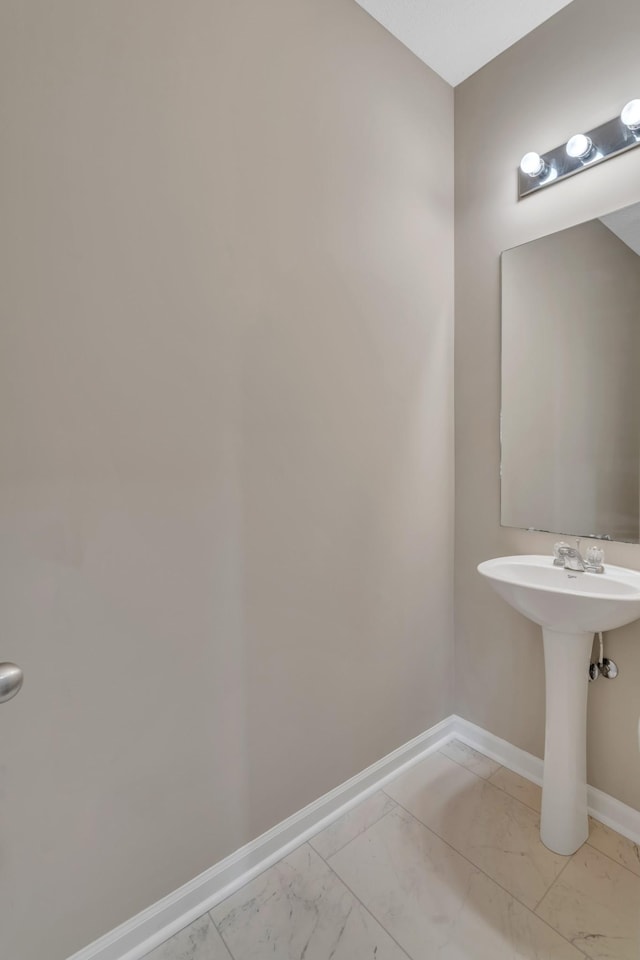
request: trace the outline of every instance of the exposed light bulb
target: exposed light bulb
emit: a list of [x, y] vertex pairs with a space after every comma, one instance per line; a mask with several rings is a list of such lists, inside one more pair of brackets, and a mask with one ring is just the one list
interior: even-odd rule
[[566, 153], [571, 157], [575, 159], [584, 159], [590, 154], [593, 147], [592, 140], [587, 136], [580, 133], [571, 137], [567, 143], [566, 148]]
[[530, 152], [524, 155], [520, 163], [520, 168], [522, 172], [531, 177], [538, 177], [544, 170], [546, 165], [538, 153], [534, 152]]
[[627, 103], [622, 110], [620, 117], [623, 124], [631, 130], [636, 130], [640, 129], [640, 99], [634, 99]]

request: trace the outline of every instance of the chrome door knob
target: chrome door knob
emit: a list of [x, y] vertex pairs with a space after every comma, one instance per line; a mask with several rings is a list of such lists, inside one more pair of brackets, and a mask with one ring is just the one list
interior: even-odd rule
[[22, 686], [23, 682], [23, 672], [16, 664], [9, 662], [2, 662], [0, 665], [0, 704], [11, 699], [18, 693]]

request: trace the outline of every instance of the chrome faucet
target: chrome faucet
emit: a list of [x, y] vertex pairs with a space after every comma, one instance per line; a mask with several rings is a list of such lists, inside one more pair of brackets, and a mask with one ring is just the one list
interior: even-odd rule
[[586, 565], [579, 548], [579, 539], [575, 548], [567, 546], [562, 554], [564, 563], [564, 568], [572, 571], [585, 572], [586, 569]]
[[578, 572], [604, 573], [604, 567], [602, 562], [604, 558], [604, 553], [602, 549], [595, 547], [589, 547], [585, 558], [580, 552], [580, 537], [576, 541], [576, 548], [562, 542], [556, 545], [554, 549], [554, 565], [562, 567], [567, 570]]

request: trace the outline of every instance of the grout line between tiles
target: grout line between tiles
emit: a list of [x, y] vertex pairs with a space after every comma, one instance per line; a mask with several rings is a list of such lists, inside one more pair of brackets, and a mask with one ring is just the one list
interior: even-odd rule
[[[501, 765], [498, 770], [488, 778], [483, 778], [481, 777], [468, 767], [458, 761], [454, 760], [454, 761], [467, 770], [486, 782], [489, 783], [497, 789], [504, 793], [512, 799], [515, 800], [523, 805], [540, 817], [541, 811], [537, 808], [529, 804], [525, 801], [511, 793], [498, 784], [493, 781], [493, 777], [502, 769], [512, 773], [507, 766]], [[588, 837], [584, 844], [587, 845], [593, 850], [606, 857], [614, 863], [626, 870], [634, 876], [638, 877], [640, 875], [619, 860], [595, 846]], [[568, 865], [568, 862], [562, 869], [556, 878], [553, 883], [557, 882], [558, 877], [562, 874]], [[546, 895], [545, 893], [535, 908], [536, 910]], [[621, 838], [629, 843], [633, 842], [624, 837], [623, 837]], [[513, 775], [520, 776], [525, 780], [529, 779], [518, 774]], [[442, 754], [449, 759], [453, 759], [446, 754]], [[619, 836], [622, 836], [613, 830], [612, 832]], [[436, 752], [442, 753], [442, 751], [440, 750]], [[575, 854], [568, 859], [570, 860]], [[533, 783], [533, 781], [529, 781], [528, 782]], [[481, 751], [475, 751], [479, 753]], [[479, 755], [484, 756], [484, 754]]]
[[537, 917], [538, 915], [536, 912], [545, 898], [570, 864], [572, 861], [575, 853], [568, 857], [566, 862], [558, 874], [539, 900], [531, 912], [535, 913]]
[[218, 928], [211, 914], [211, 910], [206, 913], [209, 919], [221, 940], [223, 945], [227, 952], [230, 960], [235, 960], [235, 957], [226, 941], [223, 936], [222, 932]]
[[[541, 811], [537, 808], [511, 793], [500, 785], [494, 782], [490, 777], [487, 781], [495, 787], [500, 790], [508, 796], [522, 804], [540, 816]], [[508, 767], [501, 766], [501, 769], [507, 770], [508, 772], [513, 773]], [[496, 771], [496, 774], [492, 774], [492, 777], [496, 775], [499, 771]], [[513, 775], [520, 776], [517, 773]], [[529, 781], [527, 782], [533, 783], [533, 781]], [[523, 777], [522, 779], [528, 779]]]
[[302, 847], [309, 843], [307, 841], [303, 841], [291, 849], [283, 856], [278, 860], [266, 867], [257, 874], [230, 893], [211, 907], [208, 912], [214, 925], [218, 929], [216, 924], [211, 915], [214, 910], [227, 901], [256, 880], [263, 876], [274, 867], [281, 863]]
[[[493, 782], [492, 777], [496, 775], [500, 769], [504, 769], [510, 772], [509, 768], [502, 765], [499, 766], [499, 770], [495, 771], [491, 776], [487, 778], [481, 776], [464, 764], [446, 754], [441, 750], [435, 751], [445, 757], [475, 776], [479, 780], [490, 785], [523, 806], [532, 811], [540, 818], [540, 811], [530, 805], [520, 798], [512, 794], [497, 784]], [[480, 751], [474, 751], [484, 757], [485, 755], [480, 753]]]
[[444, 752], [444, 747], [454, 742], [458, 742], [465, 746], [474, 753], [486, 760], [492, 763], [498, 763], [474, 748], [469, 746], [462, 741], [458, 741], [454, 738], [442, 747], [435, 751], [450, 760], [456, 763], [464, 769], [473, 774], [481, 780], [486, 782], [490, 782], [491, 777], [498, 773], [502, 769], [506, 769], [502, 764], [498, 764], [498, 769], [485, 778], [483, 776], [461, 761]]
[[[411, 955], [396, 939], [382, 922], [376, 917], [344, 879], [334, 870], [329, 862], [322, 855], [318, 853], [318, 855], [332, 873], [343, 885], [361, 906], [365, 911], [396, 945], [405, 957], [409, 960], [420, 960]], [[394, 811], [389, 811], [375, 823], [378, 823], [389, 815]]]
[[633, 876], [640, 879], [640, 875], [626, 865], [592, 844], [588, 838], [584, 845], [590, 846], [590, 849], [603, 856], [618, 866], [626, 870]]
[[[442, 842], [471, 865], [477, 870], [482, 873], [505, 892], [529, 911], [533, 912], [532, 908], [518, 897], [501, 883], [484, 871], [467, 856], [460, 851], [432, 828], [396, 800], [396, 804], [409, 816], [434, 835]], [[560, 872], [566, 868], [566, 863]], [[547, 890], [545, 891], [545, 897]]]
[[[369, 828], [373, 826], [386, 816], [388, 813], [392, 812], [393, 807], [391, 810], [384, 811], [374, 820], [355, 835], [346, 841], [339, 847], [334, 850], [329, 856], [333, 856], [339, 852], [354, 839], [366, 832]], [[314, 846], [313, 841], [325, 831], [321, 830], [306, 841], [319, 856], [326, 862], [324, 855]], [[395, 806], [396, 802], [384, 791], [380, 787], [380, 792]], [[357, 804], [352, 810], [357, 810], [361, 804]], [[366, 803], [369, 798], [365, 798], [361, 803]], [[339, 818], [332, 823], [336, 823], [343, 818]], [[344, 816], [348, 815], [352, 811], [348, 811]], [[333, 824], [330, 824], [325, 830], [330, 828]]]
[[[494, 783], [492, 778], [502, 769], [506, 770], [509, 772], [513, 773], [510, 768], [506, 767], [502, 764], [500, 765], [499, 770], [495, 771], [489, 778], [484, 778], [482, 777], [463, 763], [457, 760], [445, 753], [444, 753], [442, 749], [436, 751], [441, 754], [456, 763], [464, 769], [475, 775], [479, 779], [491, 784], [491, 785], [505, 794], [513, 800], [515, 800], [520, 803], [528, 809], [535, 813], [540, 818], [541, 812], [537, 808], [532, 806], [525, 801], [518, 797], [513, 795], [498, 784]], [[552, 888], [557, 882], [572, 861], [574, 856], [579, 851], [575, 851], [575, 853], [568, 857], [566, 862], [558, 874], [554, 879], [550, 885], [542, 896], [534, 908], [532, 909], [525, 904], [516, 897], [510, 891], [503, 887], [506, 892], [533, 913], [540, 919], [547, 923], [543, 918], [539, 916], [536, 912], [545, 898]], [[598, 848], [591, 843], [588, 837], [584, 844], [589, 846], [592, 850], [596, 851], [600, 855], [605, 857], [613, 863], [621, 867], [633, 876], [638, 877], [639, 875], [625, 864], [616, 859]], [[486, 756], [479, 751], [474, 748], [470, 748], [483, 757]], [[519, 774], [516, 774], [516, 776], [521, 776], [523, 780], [528, 780], [528, 777], [523, 777]], [[586, 957], [589, 959], [588, 954], [582, 954]], [[553, 929], [557, 929], [548, 924], [546, 924]], [[533, 781], [529, 781], [527, 782], [533, 783]], [[575, 943], [571, 945], [575, 947]], [[383, 787], [383, 792], [386, 792]], [[401, 803], [397, 805], [402, 806]], [[426, 823], [422, 825], [427, 826]], [[427, 827], [428, 830], [432, 828]], [[454, 846], [451, 848], [455, 850]], [[465, 855], [459, 854], [463, 857]], [[501, 883], [497, 885], [502, 886]], [[408, 810], [407, 813], [411, 813]], [[423, 821], [417, 821], [421, 823]], [[394, 801], [397, 803], [399, 801]], [[407, 809], [403, 807], [402, 809]], [[414, 814], [409, 814], [412, 816]], [[612, 831], [615, 833], [617, 831]], [[448, 841], [443, 841], [446, 843]], [[468, 861], [471, 863], [473, 861]], [[478, 867], [477, 869], [482, 869]], [[494, 882], [498, 882], [494, 880]], [[435, 835], [439, 836], [438, 834]], [[475, 864], [472, 865], [476, 866]]]
[[[327, 867], [331, 873], [349, 892], [360, 905], [367, 914], [384, 932], [396, 945], [405, 957], [409, 960], [415, 960], [398, 942], [386, 928], [373, 914], [343, 879], [331, 866], [322, 854], [321, 854], [310, 845], [309, 841], [306, 841], [295, 848], [297, 850], [304, 846], [309, 846], [312, 851], [318, 856]], [[218, 928], [212, 915], [212, 911], [209, 911], [208, 914], [210, 919], [218, 933], [223, 940], [223, 942], [230, 955], [231, 960], [236, 960], [224, 937], [220, 929]], [[254, 878], [230, 896], [234, 896], [255, 880], [258, 877]], [[274, 868], [277, 864], [283, 861], [277, 861], [277, 863], [273, 864], [262, 873], [265, 873]], [[382, 819], [394, 811], [388, 811], [375, 822], [377, 823]], [[282, 858], [284, 860], [295, 851], [291, 851], [286, 857]], [[263, 876], [261, 874], [257, 876]], [[348, 844], [343, 845], [347, 846]]]
[[[492, 877], [466, 856], [458, 850], [449, 842], [403, 806], [399, 801], [395, 800], [396, 804], [409, 816], [415, 820], [449, 847], [453, 851], [465, 860], [478, 871], [483, 874], [493, 883], [501, 889], [530, 913], [552, 930], [566, 942], [575, 947], [563, 934], [544, 919], [537, 914], [526, 904], [513, 893]], [[567, 862], [562, 868], [558, 875], [559, 877], [573, 857], [569, 857]], [[545, 899], [544, 898], [555, 882], [556, 877], [552, 882], [541, 899]]]
[[[442, 748], [440, 748], [435, 752], [445, 757], [452, 762], [456, 763], [459, 766], [471, 773], [475, 776], [480, 780], [484, 780], [488, 782], [488, 778], [483, 777], [474, 770], [469, 767], [460, 761], [446, 754]], [[479, 750], [474, 752], [479, 753]], [[454, 742], [453, 740], [448, 742]], [[469, 749], [475, 749], [474, 747]], [[484, 757], [481, 753], [480, 755]], [[500, 769], [502, 766], [500, 764]]]
[[[228, 953], [231, 960], [236, 960], [236, 959], [222, 932], [218, 927], [212, 915], [214, 907], [209, 910], [208, 913], [209, 918], [215, 929], [222, 941], [224, 946]], [[249, 882], [238, 889], [240, 890], [234, 891], [237, 893], [241, 891], [253, 881], [248, 881]]]
[[222, 944], [230, 960], [235, 960], [231, 951], [221, 933], [217, 928], [210, 911], [205, 911], [204, 913], [192, 920], [169, 937], [158, 944], [142, 956], [141, 960], [149, 960], [158, 951], [165, 946], [173, 941], [179, 936], [194, 925], [201, 921], [206, 917], [210, 922], [214, 929], [222, 940]]
[[[497, 770], [492, 773], [490, 777], [481, 777], [479, 773], [477, 773], [465, 764], [460, 762], [459, 760], [455, 760], [447, 753], [443, 753], [442, 750], [435, 751], [455, 763], [464, 770], [466, 770], [485, 783], [490, 783], [492, 787], [494, 787], [502, 793], [519, 803], [528, 810], [531, 810], [540, 817], [540, 811], [524, 800], [521, 800], [520, 797], [514, 797], [514, 795], [496, 783], [494, 783], [492, 778], [502, 770], [506, 770], [510, 773], [514, 772], [507, 767], [506, 767], [501, 763]], [[484, 758], [484, 753], [480, 753], [480, 750], [474, 751]], [[528, 778], [524, 777], [521, 779], [525, 780]], [[475, 750], [475, 746], [470, 749]], [[492, 758], [487, 757], [487, 761]], [[516, 776], [520, 776], [520, 774], [516, 774]], [[531, 783], [534, 781], [528, 781]]]
[[[213, 924], [213, 928], [221, 939], [225, 949], [229, 955], [232, 960], [237, 960], [231, 952], [231, 948], [227, 942], [222, 935], [222, 931], [218, 929], [218, 925], [217, 924], [211, 915], [213, 908], [211, 910], [207, 910], [207, 915]], [[240, 887], [241, 891], [244, 887]]]
[[[515, 800], [535, 813], [539, 818], [541, 814], [541, 811], [520, 798], [520, 797], [515, 796], [507, 790], [506, 790], [498, 784], [495, 783], [492, 778], [500, 771], [495, 771], [490, 778], [485, 778], [481, 777], [468, 767], [458, 761], [454, 760], [446, 754], [443, 755], [457, 763], [465, 769], [472, 773], [480, 779], [490, 784], [497, 789], [508, 796], [512, 799]], [[593, 844], [588, 837], [584, 844], [589, 846], [593, 850], [606, 857], [614, 863], [626, 870], [634, 876], [638, 877], [640, 875], [633, 870], [625, 864], [600, 849]], [[564, 871], [569, 863], [565, 864], [560, 872], [553, 882], [554, 884], [558, 878]], [[508, 767], [501, 765], [499, 769], [504, 769], [511, 773]], [[538, 903], [535, 909], [538, 907], [546, 895], [546, 891], [541, 899]], [[632, 842], [623, 837], [621, 838], [632, 844]], [[569, 862], [570, 861], [575, 854], [574, 854], [569, 857]], [[619, 836], [616, 831], [611, 831]], [[526, 776], [521, 778], [527, 780]], [[442, 753], [440, 749], [437, 753]], [[517, 777], [522, 775], [516, 774]], [[529, 781], [527, 782], [533, 783], [533, 781]], [[483, 753], [479, 755], [484, 756]], [[475, 751], [479, 753], [481, 751]], [[575, 851], [576, 853], [579, 851]]]
[[[531, 908], [504, 886], [457, 849], [448, 841], [387, 793], [384, 787], [379, 787], [380, 792], [395, 806], [370, 823], [361, 831], [332, 852], [331, 857], [344, 849], [398, 808], [434, 835], [459, 856], [470, 864], [474, 869], [483, 874], [493, 883], [515, 901], [566, 942], [572, 945], [586, 960], [590, 960], [589, 956], [578, 948], [552, 925], [536, 912], [551, 889], [558, 881], [571, 862], [574, 855], [570, 856], [535, 906]], [[362, 907], [386, 933], [406, 957], [410, 960], [415, 960], [400, 944], [380, 920], [372, 914], [360, 898], [332, 867], [328, 859], [313, 846], [313, 840], [321, 831], [299, 844], [279, 861], [266, 868], [237, 890], [230, 894], [203, 915], [207, 915], [221, 939], [230, 960], [235, 960], [235, 956], [213, 918], [213, 910], [236, 895], [251, 883], [258, 879], [295, 851], [306, 845], [314, 851]], [[442, 755], [475, 776], [479, 780], [490, 784], [494, 788], [539, 816], [540, 812], [492, 781], [491, 777], [495, 776], [501, 769], [510, 769], [502, 765], [489, 778], [481, 776], [464, 764], [443, 753]], [[592, 850], [624, 869], [633, 876], [638, 876], [633, 870], [586, 841]], [[352, 809], [358, 809], [359, 804]]]
[[[526, 803], [518, 797], [514, 797], [508, 790], [504, 790], [495, 783], [488, 777], [482, 777], [473, 770], [470, 770], [469, 767], [465, 767], [464, 763], [460, 763], [456, 760], [454, 760], [445, 753], [440, 750], [436, 750], [435, 752], [440, 754], [448, 760], [451, 760], [452, 763], [457, 763], [459, 767], [462, 767], [462, 769], [467, 771], [467, 773], [472, 773], [476, 779], [483, 783], [487, 783], [495, 789], [493, 790], [498, 790], [506, 796], [513, 800], [517, 803], [524, 807], [528, 810], [532, 810], [536, 815], [538, 817], [540, 817], [540, 811], [534, 807], [530, 807], [528, 803]], [[380, 787], [383, 793], [387, 793], [387, 796], [392, 800], [394, 799], [385, 789], [384, 787]], [[394, 783], [398, 778], [402, 776], [402, 773], [399, 773], [398, 776], [389, 781], [390, 783]], [[508, 770], [508, 767], [504, 767], [503, 769]], [[495, 776], [495, 774], [491, 774], [491, 776]], [[398, 803], [397, 799], [395, 802]], [[422, 823], [422, 820], [419, 822]], [[498, 772], [496, 769], [496, 773]]]

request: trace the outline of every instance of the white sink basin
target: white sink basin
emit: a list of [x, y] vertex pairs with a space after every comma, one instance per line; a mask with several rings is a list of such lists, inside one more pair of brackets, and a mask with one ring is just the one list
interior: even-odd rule
[[606, 564], [604, 574], [569, 571], [553, 565], [553, 558], [546, 556], [530, 555], [505, 557], [483, 562], [478, 567], [478, 571], [491, 580], [493, 588], [514, 608], [539, 625], [560, 632], [577, 633], [606, 631], [625, 625], [640, 617], [640, 572]]
[[640, 572], [606, 564], [604, 574], [571, 571], [553, 565], [553, 557], [530, 555], [499, 558], [481, 563], [478, 569], [500, 596], [518, 611], [542, 627], [543, 632], [546, 687], [545, 753], [541, 823], [541, 840], [553, 851], [566, 855], [574, 853], [588, 838], [586, 766], [586, 727], [588, 676], [594, 633], [611, 630], [640, 618]]

